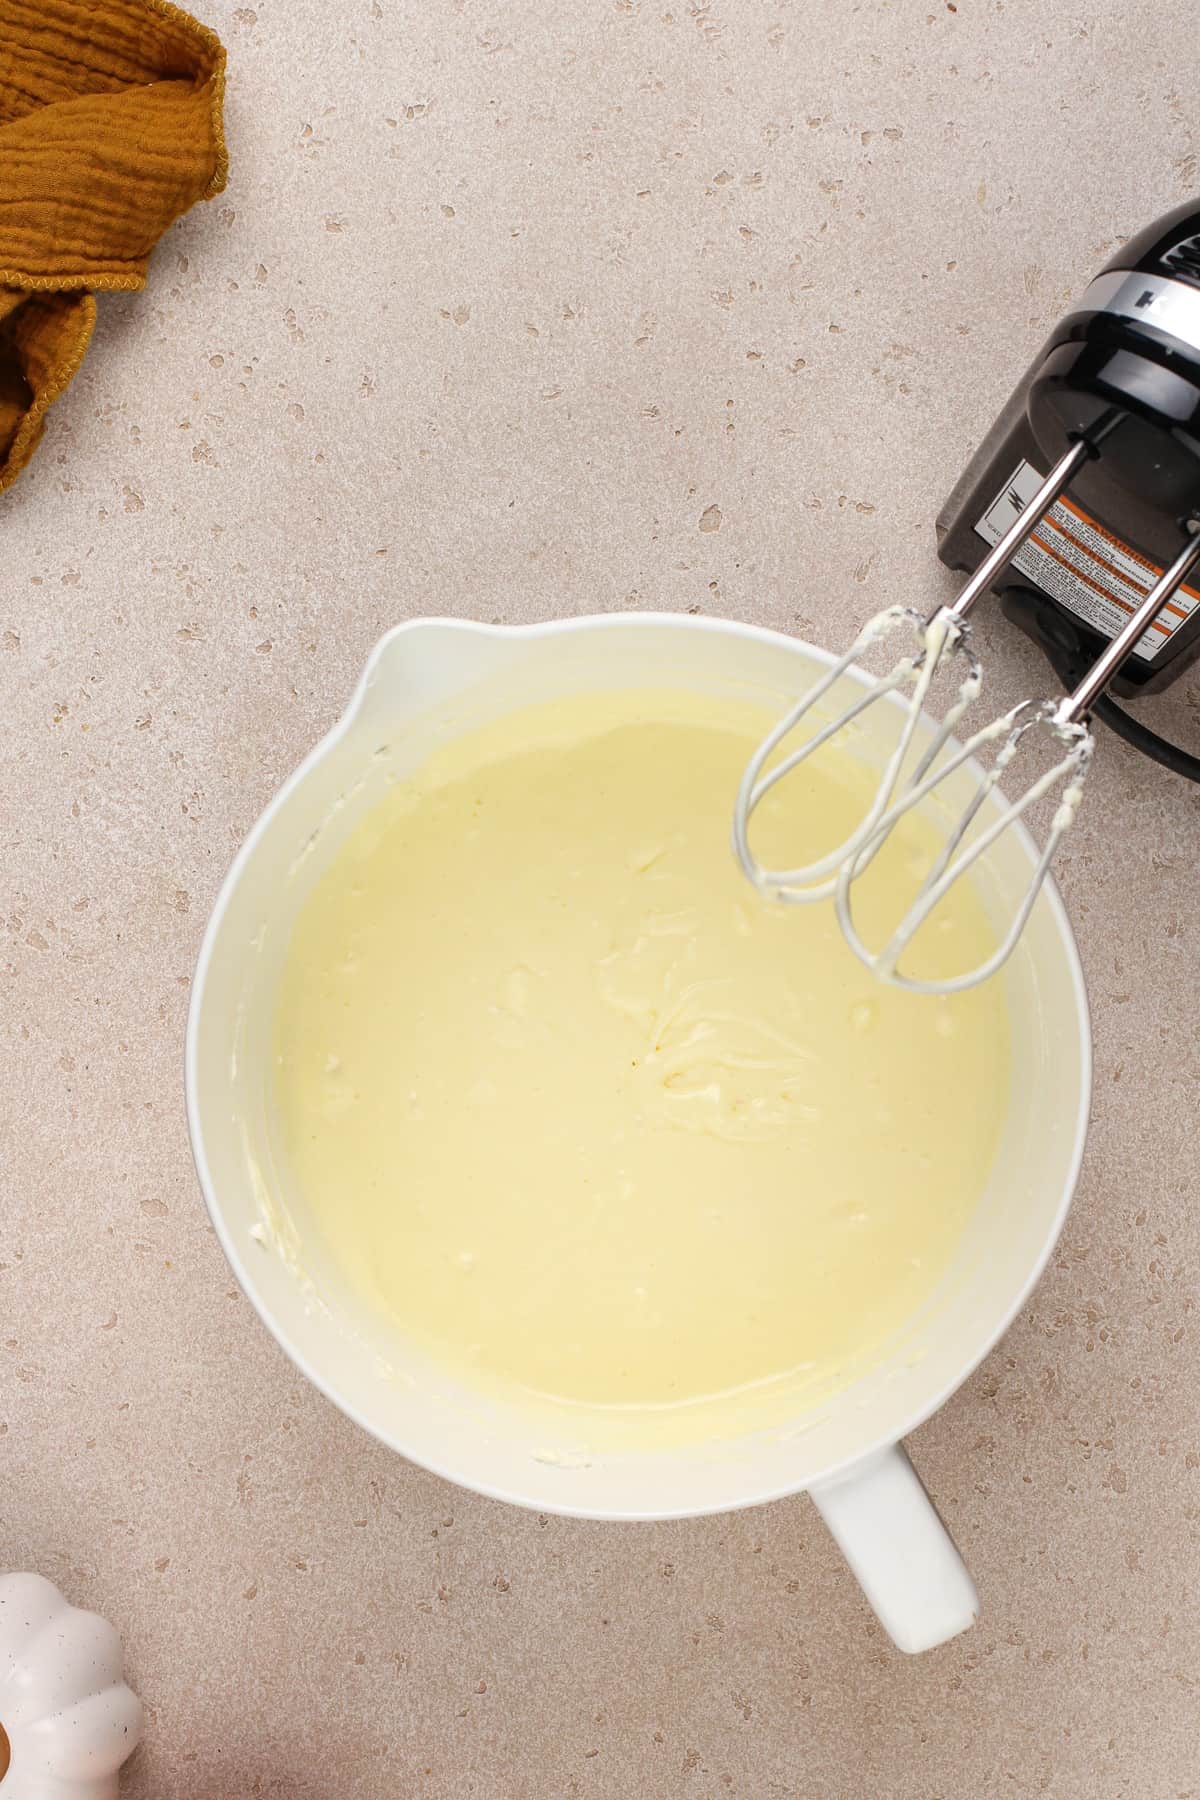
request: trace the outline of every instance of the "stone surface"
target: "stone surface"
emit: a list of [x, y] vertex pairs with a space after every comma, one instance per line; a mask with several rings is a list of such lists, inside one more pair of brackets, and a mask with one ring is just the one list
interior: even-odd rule
[[[1, 520], [0, 710], [0, 1566], [38, 1569], [119, 1623], [151, 1722], [123, 1790], [130, 1800], [466, 1800], [718, 1796], [904, 1800], [1046, 1794], [1061, 1800], [1194, 1800], [1200, 1695], [1200, 1368], [1195, 895], [1200, 796], [1107, 740], [1062, 876], [1095, 1000], [1096, 1112], [1080, 1193], [1057, 1257], [1007, 1341], [912, 1445], [977, 1577], [986, 1612], [972, 1634], [916, 1662], [891, 1650], [804, 1499], [707, 1522], [623, 1528], [532, 1517], [456, 1492], [371, 1443], [303, 1382], [249, 1313], [209, 1228], [189, 1162], [179, 1064], [189, 978], [206, 915], [232, 851], [273, 789], [338, 712], [374, 639], [418, 610], [511, 621], [604, 608], [690, 608], [765, 621], [829, 642], [894, 595], [926, 602], [950, 589], [932, 554], [934, 512], [1057, 310], [1126, 234], [1197, 187], [1196, 34], [1188, 0], [881, 4], [740, 0], [426, 0], [205, 0], [230, 49], [231, 189], [168, 235], [145, 295], [104, 301], [94, 350]], [[1045, 685], [1033, 651], [994, 623], [982, 629], [997, 694]], [[1196, 681], [1158, 708], [1196, 742]]]

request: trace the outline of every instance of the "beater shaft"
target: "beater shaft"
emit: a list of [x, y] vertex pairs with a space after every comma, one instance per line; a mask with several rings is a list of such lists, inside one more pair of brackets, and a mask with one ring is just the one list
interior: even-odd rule
[[962, 620], [980, 597], [987, 592], [1064, 492], [1082, 465], [1093, 454], [1088, 444], [1082, 439], [1076, 441], [1051, 470], [1028, 504], [979, 565], [952, 605], [940, 609], [940, 616]]
[[1117, 636], [1113, 639], [1071, 695], [1061, 702], [1055, 714], [1056, 724], [1071, 724], [1083, 721], [1098, 697], [1132, 654], [1138, 643], [1200, 559], [1200, 521], [1190, 520], [1188, 528], [1192, 535], [1172, 564], [1162, 574]]
[[[976, 734], [929, 776], [910, 785], [877, 823], [874, 832], [843, 865], [837, 885], [836, 906], [843, 934], [855, 954], [885, 980], [917, 992], [950, 993], [970, 988], [997, 971], [1011, 954], [1026, 924], [1057, 847], [1077, 812], [1092, 752], [1088, 718], [1092, 704], [1130, 656], [1145, 633], [1200, 559], [1200, 521], [1192, 520], [1187, 544], [1153, 585], [1120, 632], [1070, 695], [1034, 708], [1024, 702]], [[933, 910], [982, 855], [1037, 801], [1063, 780], [1066, 785], [1027, 888], [1008, 929], [993, 955], [980, 967], [954, 979], [924, 981], [899, 974], [896, 963]], [[881, 952], [872, 953], [863, 942], [854, 923], [851, 889], [900, 818], [920, 805], [932, 791], [996, 736], [1004, 736], [1003, 747], [985, 772], [902, 920]], [[1012, 760], [1024, 735], [1044, 725], [1065, 753], [985, 828], [974, 844], [960, 851], [964, 836]]]

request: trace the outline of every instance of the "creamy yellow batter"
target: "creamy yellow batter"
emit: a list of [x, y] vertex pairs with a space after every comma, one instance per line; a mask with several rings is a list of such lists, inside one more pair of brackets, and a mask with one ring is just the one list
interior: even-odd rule
[[[883, 987], [844, 947], [829, 905], [794, 910], [757, 897], [736, 867], [728, 843], [733, 790], [765, 722], [748, 708], [670, 693], [594, 696], [515, 714], [456, 745], [377, 806], [303, 904], [281, 984], [276, 1035], [276, 1092], [283, 1147], [308, 1212], [357, 1291], [442, 1364], [489, 1391], [532, 1391], [584, 1407], [654, 1409], [736, 1392], [779, 1398], [781, 1415], [847, 1377], [931, 1296], [982, 1190], [1008, 1094], [1008, 1032], [1002, 984], [940, 1000]], [[767, 857], [794, 862], [828, 847], [862, 809], [867, 777], [847, 762], [775, 790], [756, 841]], [[977, 898], [967, 890], [945, 906], [923, 944], [922, 974], [974, 966], [995, 942]], [[861, 918], [896, 916], [928, 845], [913, 822], [871, 870]]]

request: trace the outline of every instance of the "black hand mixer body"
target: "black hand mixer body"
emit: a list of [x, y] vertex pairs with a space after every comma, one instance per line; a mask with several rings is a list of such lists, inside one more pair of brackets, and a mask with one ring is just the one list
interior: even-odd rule
[[[950, 567], [973, 572], [1036, 492], [1047, 470], [1081, 439], [1093, 452], [995, 583], [1005, 614], [1039, 644], [1064, 682], [1072, 687], [1098, 658], [1179, 551], [1200, 511], [1200, 208], [1188, 204], [1148, 227], [1115, 256], [1060, 322], [956, 485], [938, 520], [940, 558]], [[1200, 588], [1181, 587], [1171, 598], [1111, 685], [1121, 695], [1148, 693], [1167, 685], [1200, 655]], [[1095, 714], [1143, 752], [1192, 779], [1200, 780], [1200, 757], [1163, 740], [1105, 695], [1095, 702]]]

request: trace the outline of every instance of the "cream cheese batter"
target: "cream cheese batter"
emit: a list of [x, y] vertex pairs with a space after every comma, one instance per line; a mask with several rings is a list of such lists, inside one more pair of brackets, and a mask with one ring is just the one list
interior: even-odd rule
[[[315, 1228], [361, 1298], [445, 1368], [487, 1392], [546, 1395], [579, 1408], [672, 1409], [722, 1396], [773, 1396], [782, 1418], [846, 1379], [904, 1326], [944, 1275], [986, 1178], [1007, 1100], [1009, 1037], [1002, 983], [937, 1000], [882, 986], [845, 948], [829, 905], [791, 910], [756, 896], [728, 847], [732, 794], [765, 722], [757, 709], [676, 693], [592, 695], [516, 713], [458, 742], [377, 805], [302, 905], [277, 1002], [275, 1093], [282, 1146], [302, 1200], [303, 1229]], [[846, 757], [772, 793], [755, 820], [766, 850], [793, 854], [800, 827], [821, 845], [845, 836], [872, 782]], [[899, 916], [934, 843], [920, 821], [905, 820], [862, 884], [857, 908], [866, 933]], [[974, 966], [996, 943], [978, 896], [963, 883], [920, 945], [922, 974]]]

